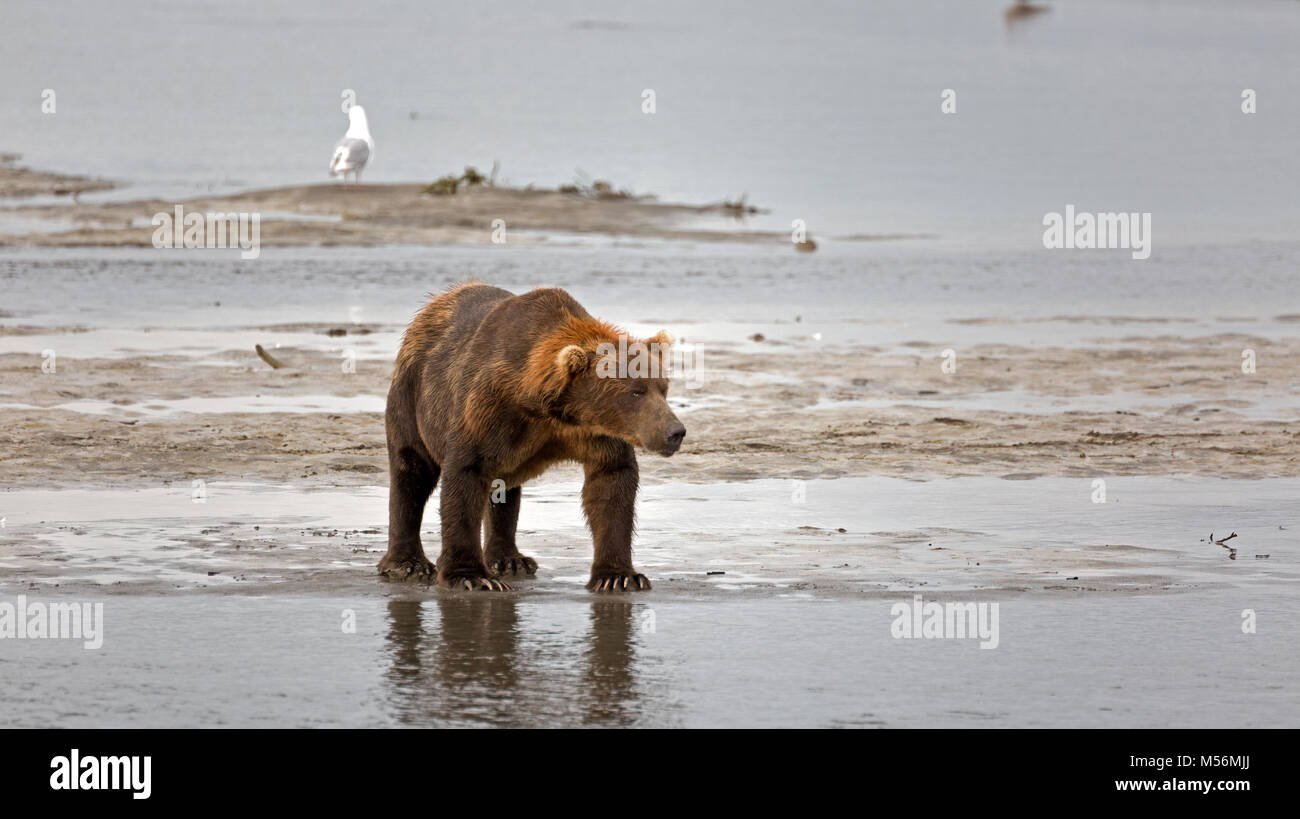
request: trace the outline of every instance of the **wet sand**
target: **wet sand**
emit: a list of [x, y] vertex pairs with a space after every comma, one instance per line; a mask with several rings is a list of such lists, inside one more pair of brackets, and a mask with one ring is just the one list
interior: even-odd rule
[[[980, 344], [958, 355], [956, 373], [943, 373], [939, 345], [917, 341], [898, 349], [830, 348], [794, 330], [788, 340], [701, 343], [704, 369], [695, 388], [679, 381], [670, 398], [690, 427], [687, 445], [670, 461], [643, 455], [642, 470], [649, 480], [712, 482], [779, 476], [796, 479], [882, 475], [920, 479], [979, 475], [1009, 478], [1188, 474], [1240, 479], [1300, 476], [1300, 383], [1290, 362], [1300, 361], [1300, 340], [1227, 335], [1194, 338], [1108, 338], [1076, 348]], [[291, 366], [275, 371], [249, 350], [226, 350], [200, 363], [190, 356], [149, 354], [110, 358], [58, 358], [56, 374], [43, 373], [39, 355], [0, 354], [0, 460], [12, 485], [60, 487], [95, 482], [138, 487], [219, 475], [236, 480], [300, 481], [304, 486], [383, 484], [386, 473], [382, 411], [392, 366], [385, 360], [361, 359], [346, 373], [339, 354], [284, 346], [273, 353]], [[312, 324], [247, 329], [250, 340], [290, 330], [347, 347], [375, 331], [394, 336], [398, 328], [345, 328]], [[1240, 370], [1240, 350], [1252, 348], [1267, 365], [1248, 375]], [[0, 331], [12, 336], [50, 330], [12, 325]]]
[[[1254, 482], [1249, 499], [1223, 500], [1220, 479], [1135, 477], [1108, 480], [1106, 503], [1094, 503], [1091, 481], [1053, 478], [1019, 483], [984, 477], [922, 483], [892, 478], [842, 478], [793, 484], [788, 480], [646, 485], [642, 491], [636, 562], [664, 595], [723, 599], [811, 594], [819, 599], [899, 596], [916, 590], [996, 599], [1023, 594], [1046, 597], [1091, 594], [1186, 592], [1218, 584], [1283, 584], [1300, 579], [1291, 533], [1300, 522], [1286, 502], [1300, 484], [1294, 478]], [[377, 485], [306, 490], [297, 482], [204, 481], [201, 493], [189, 482], [149, 488], [91, 487], [58, 491], [10, 490], [3, 497], [7, 514], [3, 588], [59, 589], [61, 594], [441, 594], [420, 584], [383, 582], [373, 572], [386, 547], [386, 491]], [[542, 564], [537, 577], [517, 579], [518, 592], [584, 596], [591, 551], [580, 508], [580, 472], [562, 469], [525, 488], [519, 545]], [[424, 527], [426, 545], [437, 546], [436, 494]], [[1231, 526], [1235, 554], [1207, 539], [1227, 535]]]

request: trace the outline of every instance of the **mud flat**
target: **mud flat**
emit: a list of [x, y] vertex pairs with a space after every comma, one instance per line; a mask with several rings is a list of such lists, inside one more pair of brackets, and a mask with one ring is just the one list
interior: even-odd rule
[[8, 213], [25, 220], [48, 220], [55, 228], [0, 236], [0, 246], [75, 247], [152, 247], [155, 213], [173, 215], [178, 204], [186, 213], [260, 213], [260, 243], [265, 246], [375, 246], [397, 244], [491, 244], [496, 220], [503, 220], [512, 242], [543, 242], [548, 234], [625, 236], [645, 239], [759, 243], [788, 241], [787, 234], [746, 230], [741, 220], [735, 220], [735, 229], [699, 226], [704, 220], [725, 225], [735, 211], [724, 204], [700, 205], [662, 203], [649, 198], [618, 195], [602, 196], [552, 190], [475, 185], [449, 195], [426, 194], [424, 184], [367, 184], [356, 190], [336, 184], [319, 184], [242, 192], [234, 195], [197, 198], [180, 202], [156, 199], [103, 203], [45, 204], [11, 208]]
[[[698, 388], [678, 385], [670, 397], [690, 430], [684, 449], [672, 459], [641, 458], [647, 480], [720, 481], [778, 477], [800, 479], [881, 475], [912, 478], [990, 476], [1008, 479], [1182, 474], [1237, 478], [1300, 477], [1300, 385], [1286, 366], [1270, 375], [1235, 372], [1231, 352], [1251, 346], [1275, 362], [1300, 361], [1300, 340], [1237, 337], [1105, 339], [1101, 345], [1075, 348], [983, 344], [964, 354], [957, 374], [944, 375], [932, 349], [826, 348], [812, 340], [711, 344]], [[293, 366], [272, 370], [250, 347], [201, 358], [161, 354], [58, 359], [57, 375], [42, 373], [38, 352], [0, 354], [0, 458], [7, 485], [56, 487], [92, 482], [139, 486], [220, 475], [235, 479], [354, 485], [383, 483], [386, 473], [382, 411], [392, 364], [384, 359], [360, 359], [352, 372], [343, 372], [338, 353], [305, 346], [274, 351]], [[246, 330], [249, 340], [289, 330], [342, 346], [357, 341], [330, 337], [331, 325]], [[12, 324], [3, 330], [11, 344], [46, 329]]]
[[83, 193], [115, 189], [116, 183], [106, 180], [34, 170], [16, 164], [21, 157], [17, 154], [0, 154], [0, 199], [17, 199], [42, 196], [77, 196]]

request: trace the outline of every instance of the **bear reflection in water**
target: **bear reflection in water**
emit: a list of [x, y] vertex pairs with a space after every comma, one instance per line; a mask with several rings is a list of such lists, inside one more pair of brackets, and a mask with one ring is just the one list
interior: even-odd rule
[[646, 695], [649, 679], [659, 676], [659, 662], [636, 656], [649, 608], [623, 596], [591, 599], [585, 635], [571, 624], [527, 622], [527, 635], [522, 621], [572, 615], [574, 607], [531, 604], [512, 595], [439, 595], [433, 600], [393, 600], [388, 603], [389, 628], [386, 639], [389, 666], [384, 676], [391, 690], [385, 700], [396, 709], [394, 717], [403, 724], [423, 726], [635, 725], [653, 714], [658, 725], [665, 721], [664, 703], [653, 704]]

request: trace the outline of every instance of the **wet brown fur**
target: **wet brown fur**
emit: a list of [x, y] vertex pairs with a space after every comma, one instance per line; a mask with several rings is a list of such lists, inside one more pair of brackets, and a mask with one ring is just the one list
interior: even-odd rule
[[[620, 329], [590, 316], [566, 291], [541, 288], [520, 296], [477, 282], [467, 282], [433, 299], [415, 316], [402, 341], [389, 394], [386, 421], [391, 480], [389, 549], [380, 564], [380, 572], [395, 579], [434, 573], [418, 538], [425, 503], [441, 479], [442, 550], [435, 569], [440, 585], [505, 590], [499, 574], [535, 571], [536, 562], [518, 552], [514, 538], [523, 484], [560, 461], [576, 461], [584, 466], [583, 506], [596, 546], [589, 587], [602, 590], [649, 588], [649, 581], [632, 568], [631, 547], [637, 478], [635, 445], [671, 456], [686, 432], [666, 403], [666, 377], [600, 377], [600, 344], [619, 345]], [[662, 334], [639, 343], [658, 343], [661, 356], [669, 340]]]

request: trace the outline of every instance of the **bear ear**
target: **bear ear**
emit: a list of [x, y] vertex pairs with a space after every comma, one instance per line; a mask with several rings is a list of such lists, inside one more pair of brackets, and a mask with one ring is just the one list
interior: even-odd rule
[[657, 355], [660, 369], [664, 376], [669, 378], [673, 359], [671, 348], [675, 341], [674, 337], [666, 330], [660, 330], [657, 334], [648, 339], [648, 348], [652, 355]]
[[589, 355], [583, 348], [577, 345], [568, 345], [559, 351], [556, 357], [556, 365], [565, 375], [573, 376], [585, 370], [589, 362]]

